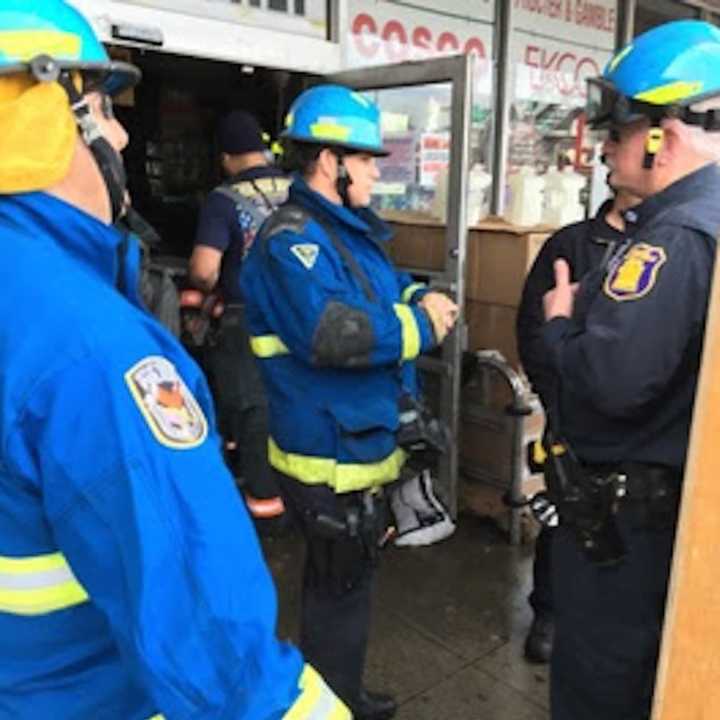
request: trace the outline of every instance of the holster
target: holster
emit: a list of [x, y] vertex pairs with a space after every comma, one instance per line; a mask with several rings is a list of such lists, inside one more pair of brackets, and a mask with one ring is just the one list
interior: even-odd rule
[[623, 473], [611, 470], [596, 471], [582, 465], [564, 442], [558, 441], [547, 431], [543, 443], [546, 453], [544, 468], [548, 496], [558, 509], [561, 523], [574, 531], [581, 548], [591, 562], [601, 565], [613, 565], [619, 563], [628, 552], [618, 530], [616, 516], [619, 502], [626, 492], [626, 477]]
[[344, 500], [342, 517], [319, 512], [309, 508], [305, 512], [305, 522], [309, 532], [308, 539], [316, 581], [334, 588], [340, 594], [352, 590], [362, 579], [369, 570], [377, 565], [383, 537], [387, 528], [387, 513], [384, 496], [381, 492], [366, 491], [361, 493], [353, 493]]

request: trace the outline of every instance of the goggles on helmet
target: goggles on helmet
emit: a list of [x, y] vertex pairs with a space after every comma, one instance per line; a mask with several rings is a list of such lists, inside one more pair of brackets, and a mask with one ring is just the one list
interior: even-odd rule
[[613, 125], [625, 125], [636, 121], [644, 117], [653, 118], [663, 114], [665, 107], [634, 100], [620, 93], [613, 84], [602, 78], [587, 78], [587, 95], [585, 109], [586, 118], [589, 125], [596, 129], [603, 129]]
[[[720, 109], [695, 110], [707, 97], [694, 97], [690, 105], [678, 104], [660, 105], [631, 98], [620, 93], [612, 83], [600, 77], [587, 79], [587, 95], [585, 109], [586, 119], [592, 129], [605, 129], [611, 126], [622, 126], [647, 117], [653, 124], [658, 124], [664, 118], [677, 118], [688, 124], [700, 126], [709, 131], [720, 131]], [[713, 94], [707, 96], [713, 98]]]

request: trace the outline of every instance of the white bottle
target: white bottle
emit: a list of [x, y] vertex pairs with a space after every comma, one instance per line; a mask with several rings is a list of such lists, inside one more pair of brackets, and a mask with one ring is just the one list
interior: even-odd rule
[[555, 227], [561, 227], [582, 220], [585, 215], [585, 209], [580, 200], [580, 193], [586, 184], [586, 177], [574, 171], [570, 165], [561, 171], [552, 169], [546, 174], [546, 201], [543, 216], [543, 222]]
[[542, 217], [545, 181], [544, 177], [538, 176], [532, 168], [527, 166], [523, 166], [509, 179], [510, 193], [510, 201], [505, 216], [509, 223], [520, 226], [529, 226], [539, 224]]
[[431, 214], [438, 219], [442, 223], [446, 223], [447, 209], [448, 168], [446, 165], [440, 169], [437, 174], [436, 179], [435, 193], [431, 202]]
[[469, 174], [467, 211], [467, 221], [470, 226], [474, 225], [481, 221], [488, 213], [488, 189], [490, 186], [492, 178], [490, 174], [485, 171], [481, 163], [475, 163], [472, 167]]

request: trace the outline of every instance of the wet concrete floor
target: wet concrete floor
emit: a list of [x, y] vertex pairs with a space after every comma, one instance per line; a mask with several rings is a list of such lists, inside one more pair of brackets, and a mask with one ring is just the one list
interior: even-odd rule
[[[472, 516], [461, 516], [456, 533], [450, 539], [426, 548], [389, 548], [383, 555], [376, 589], [372, 631], [366, 673], [366, 686], [394, 693], [400, 705], [397, 720], [548, 720], [548, 668], [529, 664], [521, 657], [524, 638], [532, 617], [527, 601], [531, 578], [532, 546], [511, 547], [495, 527]], [[265, 551], [280, 594], [280, 636], [296, 638], [302, 552], [300, 539], [294, 536], [264, 540]]]

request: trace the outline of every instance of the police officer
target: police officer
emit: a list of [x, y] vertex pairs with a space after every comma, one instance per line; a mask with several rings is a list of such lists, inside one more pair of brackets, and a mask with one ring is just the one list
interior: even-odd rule
[[62, 0], [5, 0], [0, 7], [0, 227], [1, 238], [0, 363], [0, 703], [3, 717], [74, 718], [209, 718], [350, 718], [348, 713], [296, 650], [275, 640], [276, 598], [252, 528], [222, 460], [207, 385], [178, 343], [142, 306], [137, 292], [138, 248], [125, 246], [111, 223], [120, 212], [125, 194], [121, 155], [128, 136], [113, 116], [110, 95], [138, 81], [136, 67], [110, 60], [86, 20]]
[[414, 358], [442, 341], [455, 322], [457, 307], [448, 297], [415, 283], [394, 268], [386, 253], [389, 228], [368, 208], [372, 186], [379, 176], [375, 158], [386, 154], [381, 143], [379, 109], [364, 96], [338, 85], [320, 85], [301, 94], [290, 107], [284, 132], [287, 160], [296, 170], [288, 202], [264, 224], [241, 274], [253, 350], [260, 360], [270, 402], [270, 462], [276, 470], [283, 496], [303, 532], [307, 548], [301, 607], [301, 649], [360, 720], [380, 720], [394, 716], [396, 704], [390, 696], [368, 692], [362, 682], [370, 619], [370, 597], [378, 544], [386, 529], [382, 487], [398, 478], [406, 453], [396, 444], [400, 402], [408, 403], [415, 393]]
[[[542, 247], [525, 281], [517, 317], [517, 343], [522, 364], [534, 391], [538, 394], [546, 414], [553, 408], [556, 390], [556, 380], [552, 366], [544, 350], [542, 330], [545, 321], [542, 302], [544, 294], [554, 286], [554, 261], [563, 257], [569, 265], [572, 280], [577, 281], [590, 271], [606, 262], [624, 239], [624, 221], [622, 213], [639, 202], [639, 198], [621, 189], [600, 207], [595, 217], [566, 226], [551, 236]], [[552, 649], [554, 631], [551, 565], [553, 532], [550, 526], [543, 525], [536, 541], [533, 569], [533, 588], [529, 598], [534, 617], [524, 645], [524, 655], [528, 661], [543, 664], [549, 662]]]
[[555, 630], [550, 703], [553, 720], [643, 720], [649, 717], [681, 485], [701, 353], [708, 298], [720, 221], [719, 116], [714, 109], [720, 105], [720, 30], [702, 21], [678, 21], [659, 26], [638, 37], [610, 61], [602, 76], [589, 82], [587, 114], [591, 123], [611, 128], [604, 149], [612, 186], [640, 196], [643, 202], [624, 213], [626, 240], [604, 269], [585, 277], [578, 288], [571, 280], [566, 260], [555, 262], [555, 286], [545, 297], [544, 344], [560, 383], [552, 468], [562, 520], [553, 543]]
[[267, 460], [267, 402], [258, 370], [249, 348], [243, 309], [243, 300], [238, 281], [241, 265], [263, 220], [287, 197], [289, 182], [281, 170], [271, 164], [259, 124], [251, 114], [236, 109], [221, 119], [217, 135], [221, 163], [226, 180], [209, 194], [201, 209], [194, 248], [190, 261], [190, 283], [208, 295], [215, 293], [222, 298], [224, 308], [213, 345], [207, 354], [208, 368], [212, 378], [217, 400], [220, 429], [226, 443], [226, 454], [236, 474], [242, 477], [247, 505], [259, 529], [275, 529], [282, 521], [284, 507]]

